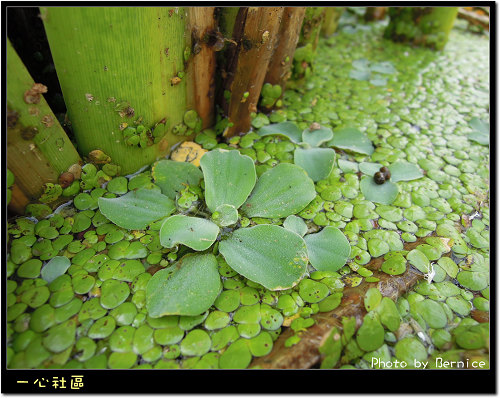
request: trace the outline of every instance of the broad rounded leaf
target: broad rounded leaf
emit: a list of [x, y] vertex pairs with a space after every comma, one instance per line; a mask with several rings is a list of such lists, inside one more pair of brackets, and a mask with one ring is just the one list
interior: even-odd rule
[[476, 116], [470, 120], [469, 125], [474, 131], [468, 135], [469, 139], [478, 143], [482, 145], [489, 145], [490, 136], [489, 131], [489, 124], [478, 118]]
[[217, 267], [217, 260], [213, 254], [188, 254], [180, 259], [177, 263], [165, 269], [156, 272], [149, 281], [146, 288], [146, 304], [149, 317], [158, 318], [167, 315], [183, 315], [192, 316], [199, 315], [208, 310], [218, 296], [221, 289], [221, 282]]
[[314, 147], [318, 147], [322, 144], [329, 141], [333, 138], [333, 132], [330, 128], [321, 126], [319, 129], [314, 130], [310, 130], [309, 128], [305, 129], [302, 133], [302, 141]]
[[323, 179], [327, 178], [332, 171], [335, 159], [335, 151], [330, 148], [297, 148], [294, 153], [294, 163], [304, 169], [312, 180], [316, 182]]
[[415, 303], [416, 310], [424, 319], [431, 328], [437, 329], [445, 327], [447, 324], [447, 318], [446, 314], [441, 305], [437, 302], [429, 299], [424, 300]]
[[368, 137], [356, 128], [348, 127], [334, 131], [334, 135], [332, 139], [328, 142], [328, 146], [331, 146], [363, 154], [370, 155], [374, 152], [374, 148], [372, 143]]
[[232, 233], [228, 239], [220, 242], [219, 250], [231, 268], [251, 281], [258, 283], [270, 290], [282, 290], [290, 288], [297, 284], [306, 271], [308, 262], [307, 249], [304, 240], [297, 234], [275, 225], [258, 225], [254, 227], [240, 229]]
[[391, 181], [385, 181], [383, 184], [379, 185], [374, 182], [373, 177], [364, 176], [361, 180], [360, 185], [361, 190], [366, 199], [378, 203], [388, 205], [392, 204], [398, 195], [399, 189], [397, 185]]
[[168, 248], [172, 248], [178, 244], [182, 244], [200, 252], [207, 249], [216, 241], [219, 231], [219, 227], [211, 221], [205, 219], [180, 215], [173, 215], [165, 220], [162, 224], [159, 235], [161, 245]]
[[41, 271], [41, 278], [50, 283], [58, 277], [64, 274], [71, 264], [71, 261], [66, 257], [60, 256], [56, 256], [51, 259], [47, 264], [45, 264]]
[[356, 340], [360, 348], [365, 351], [373, 351], [377, 349], [384, 344], [384, 329], [377, 317], [367, 315], [364, 319], [362, 324], [357, 333]]
[[360, 170], [359, 169], [358, 163], [342, 159], [338, 159], [337, 164], [338, 162], [338, 167], [345, 173], [356, 173]]
[[301, 168], [292, 164], [283, 163], [278, 165], [261, 175], [251, 195], [242, 207], [242, 211], [249, 217], [258, 217], [279, 218], [294, 214], [305, 208], [315, 198], [316, 194], [313, 182]]
[[295, 123], [291, 122], [281, 122], [283, 123], [270, 124], [259, 129], [257, 133], [261, 136], [274, 135], [278, 135], [283, 136], [289, 138], [292, 142], [297, 143], [301, 142], [302, 137], [302, 133]]
[[155, 163], [152, 167], [151, 173], [153, 177], [155, 184], [161, 188], [162, 193], [170, 198], [170, 199], [175, 200], [177, 193], [188, 185], [198, 185], [203, 176], [201, 170], [189, 162], [180, 162], [169, 160], [162, 160]]
[[369, 70], [370, 66], [370, 62], [368, 59], [364, 58], [359, 58], [357, 59], [352, 61], [352, 67], [357, 70]]
[[414, 164], [407, 162], [399, 161], [392, 164], [388, 167], [391, 173], [391, 177], [390, 179], [393, 183], [400, 181], [409, 181], [423, 177], [423, 174], [419, 167]]
[[212, 221], [221, 227], [223, 227], [235, 224], [238, 220], [238, 212], [236, 208], [232, 205], [224, 204], [217, 207], [216, 211], [212, 215]]
[[384, 62], [373, 63], [370, 67], [370, 68], [372, 72], [376, 72], [384, 74], [393, 74], [397, 71], [396, 70], [392, 64], [392, 63], [388, 61], [384, 61]]
[[378, 163], [367, 162], [363, 162], [359, 164], [359, 169], [362, 173], [370, 176], [373, 177], [375, 173], [379, 171], [382, 166], [382, 165]]
[[100, 197], [98, 200], [99, 208], [102, 214], [112, 222], [121, 227], [130, 230], [136, 230], [145, 229], [151, 223], [169, 215], [175, 210], [175, 203], [168, 197], [155, 190], [147, 189], [142, 188], [128, 193], [118, 198], [108, 198]]
[[416, 268], [421, 272], [425, 274], [430, 272], [431, 268], [430, 267], [430, 263], [428, 259], [425, 254], [421, 251], [416, 249], [412, 249], [406, 256], [407, 259], [410, 263], [412, 265]]
[[372, 75], [371, 79], [368, 81], [374, 86], [385, 86], [387, 83], [387, 79], [385, 78], [380, 75]]
[[303, 219], [295, 215], [289, 215], [285, 220], [283, 224], [283, 227], [291, 231], [296, 233], [300, 236], [302, 237], [307, 233], [308, 229], [307, 225]]
[[393, 300], [388, 297], [383, 297], [379, 305], [376, 309], [380, 319], [381, 324], [391, 331], [394, 332], [399, 328], [400, 324], [400, 315], [396, 305]]
[[371, 73], [369, 70], [366, 70], [352, 69], [349, 74], [349, 77], [358, 80], [365, 81], [370, 79]]
[[473, 129], [480, 133], [487, 135], [489, 135], [489, 124], [480, 119], [476, 117], [473, 117], [469, 122], [469, 126]]
[[255, 185], [256, 179], [256, 174], [254, 162], [251, 158], [245, 155], [241, 155], [237, 150], [227, 150], [219, 149], [208, 152], [201, 157], [200, 164], [203, 171], [205, 186], [205, 198], [207, 206], [212, 213], [221, 205], [226, 204], [232, 205], [237, 209], [244, 203]]
[[349, 242], [342, 232], [337, 228], [331, 226], [327, 226], [321, 231], [315, 234], [306, 235], [304, 239], [306, 243], [309, 256], [309, 261], [314, 268], [320, 271], [336, 271], [344, 266], [350, 254], [350, 246]]

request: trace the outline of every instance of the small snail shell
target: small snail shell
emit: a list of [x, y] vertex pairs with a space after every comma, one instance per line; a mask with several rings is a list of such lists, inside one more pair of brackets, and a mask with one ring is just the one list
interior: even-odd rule
[[386, 181], [384, 175], [381, 171], [379, 171], [374, 174], [374, 180], [376, 184], [380, 185], [384, 183]]
[[384, 166], [380, 168], [380, 172], [382, 172], [384, 176], [385, 180], [389, 180], [391, 176], [391, 172], [390, 171], [387, 167]]
[[59, 184], [60, 184], [62, 188], [67, 188], [73, 182], [75, 177], [74, 176], [71, 172], [63, 172], [59, 177]]

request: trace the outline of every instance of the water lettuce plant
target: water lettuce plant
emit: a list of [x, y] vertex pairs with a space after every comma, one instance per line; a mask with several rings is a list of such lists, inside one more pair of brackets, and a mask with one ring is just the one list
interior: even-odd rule
[[[201, 171], [192, 164], [163, 160], [153, 165], [152, 174], [156, 185], [153, 189], [141, 188], [117, 198], [99, 198], [99, 208], [102, 214], [117, 225], [130, 230], [144, 229], [151, 223], [164, 218], [159, 233], [161, 246], [173, 248], [183, 245], [195, 251], [184, 255], [174, 265], [156, 272], [148, 283], [146, 290], [146, 303], [149, 315], [154, 318], [166, 315], [199, 315], [208, 309], [216, 300], [222, 288], [215, 255], [220, 253], [232, 269], [246, 278], [271, 290], [284, 290], [293, 287], [306, 275], [309, 261], [316, 270], [336, 271], [344, 265], [350, 253], [350, 245], [343, 233], [335, 227], [327, 226], [317, 233], [305, 236], [307, 228], [303, 220], [293, 215], [304, 209], [316, 196], [314, 182], [300, 166], [285, 163], [277, 165], [257, 178], [253, 159], [234, 150], [217, 149], [203, 155], [200, 162]], [[202, 178], [204, 182], [204, 192], [198, 191], [194, 196], [206, 199], [201, 205], [181, 206], [184, 195], [188, 193], [191, 185], [196, 186]], [[273, 224], [247, 226], [251, 217], [274, 219], [286, 218], [284, 227]], [[181, 214], [170, 215], [178, 208]]]
[[365, 162], [359, 164], [359, 169], [364, 175], [361, 179], [360, 184], [360, 188], [365, 198], [374, 202], [384, 205], [390, 205], [395, 201], [399, 193], [399, 189], [396, 183], [400, 181], [409, 181], [421, 178], [423, 174], [419, 167], [414, 164], [404, 161], [397, 161], [387, 167], [390, 172], [390, 179], [379, 185], [375, 182], [373, 177], [375, 173], [379, 171], [382, 165], [377, 163]]
[[334, 148], [340, 149], [367, 155], [371, 155], [374, 150], [372, 143], [365, 135], [356, 128], [346, 127], [333, 130], [318, 123], [313, 123], [307, 128], [302, 131], [294, 122], [285, 122], [268, 125], [261, 128], [258, 132], [259, 136], [277, 135], [286, 137], [299, 146], [294, 153], [294, 163], [304, 169], [312, 180], [316, 182], [328, 177], [332, 171], [336, 157]]

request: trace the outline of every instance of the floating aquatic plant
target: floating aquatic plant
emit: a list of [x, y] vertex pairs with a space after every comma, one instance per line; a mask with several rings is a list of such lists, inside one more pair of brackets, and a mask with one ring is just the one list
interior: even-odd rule
[[[200, 161], [205, 188], [203, 195], [210, 217], [202, 218], [195, 215], [178, 214], [168, 217], [175, 209], [174, 198], [179, 203], [184, 184], [198, 183], [200, 179], [199, 169], [189, 163], [181, 165], [169, 160], [162, 160], [153, 166], [152, 175], [160, 189], [139, 189], [117, 198], [99, 198], [99, 206], [101, 213], [114, 223], [126, 229], [144, 229], [153, 222], [164, 218], [159, 233], [161, 245], [168, 248], [184, 245], [203, 254], [188, 253], [174, 265], [158, 272], [149, 281], [146, 291], [146, 303], [150, 317], [160, 317], [166, 315], [199, 315], [208, 309], [215, 301], [221, 290], [221, 284], [214, 252], [219, 252], [234, 271], [270, 290], [283, 290], [293, 287], [305, 276], [309, 260], [315, 269], [335, 271], [344, 265], [350, 253], [349, 243], [340, 230], [333, 227], [325, 227], [321, 232], [303, 237], [304, 233], [298, 235], [296, 226], [286, 222], [285, 228], [277, 225], [257, 225], [252, 227], [238, 228], [242, 217], [281, 218], [292, 216], [305, 208], [316, 196], [314, 184], [301, 167], [291, 164], [280, 164], [264, 173], [257, 179], [254, 163], [251, 158], [238, 152], [219, 149], [206, 153]], [[208, 251], [217, 240], [217, 245], [212, 252]], [[176, 178], [170, 178], [174, 169]]]
[[395, 74], [396, 70], [391, 62], [387, 61], [374, 63], [369, 61], [365, 58], [360, 58], [352, 61], [352, 68], [348, 76], [357, 80], [362, 80], [369, 81], [372, 85], [377, 86], [383, 86], [387, 84], [387, 78], [382, 75], [390, 75]]
[[417, 166], [411, 163], [402, 161], [397, 161], [387, 167], [390, 173], [390, 179], [385, 181], [381, 184], [377, 183], [373, 177], [379, 171], [382, 166], [381, 164], [366, 162], [359, 164], [359, 170], [366, 175], [361, 178], [360, 187], [362, 192], [366, 199], [385, 205], [390, 205], [395, 201], [399, 193], [399, 189], [396, 183], [400, 181], [409, 181], [423, 177], [423, 174]]
[[258, 132], [259, 136], [276, 135], [286, 137], [300, 146], [294, 151], [294, 163], [304, 169], [312, 180], [316, 182], [328, 177], [332, 171], [336, 157], [335, 151], [332, 147], [363, 154], [370, 155], [374, 149], [372, 143], [365, 135], [355, 128], [341, 128], [334, 131], [329, 128], [316, 123], [312, 124], [302, 132], [294, 122], [282, 122], [282, 123], [272, 124], [260, 128]]

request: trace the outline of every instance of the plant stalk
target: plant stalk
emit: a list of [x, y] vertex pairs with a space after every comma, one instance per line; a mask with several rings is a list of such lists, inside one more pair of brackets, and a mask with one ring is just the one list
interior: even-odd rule
[[16, 185], [23, 194], [30, 199], [37, 199], [43, 192], [43, 184], [49, 182], [56, 182], [60, 173], [64, 172], [72, 165], [80, 161], [79, 155], [42, 95], [47, 90], [43, 84], [35, 83], [9, 41], [7, 41], [7, 74], [8, 78], [7, 91], [7, 145], [8, 149], [7, 164], [15, 176]]
[[442, 50], [447, 42], [449, 33], [450, 32], [458, 12], [458, 7], [389, 7], [389, 11], [390, 21], [384, 33], [384, 37], [399, 42], [409, 43], [413, 45], [429, 47], [436, 50]]
[[216, 23], [214, 16], [215, 7], [188, 7], [188, 14], [187, 35], [191, 45], [192, 59], [188, 63], [186, 71], [187, 79], [187, 105], [188, 109], [195, 109], [203, 122], [203, 129], [213, 125], [214, 119], [215, 79], [216, 61], [214, 44]]
[[[122, 174], [132, 173], [167, 153], [172, 145], [185, 138], [181, 136], [172, 134], [173, 127], [182, 123], [187, 101], [187, 88], [185, 76], [185, 55], [189, 56], [189, 48], [186, 44], [185, 34], [187, 11], [181, 7], [41, 7], [41, 13], [63, 94], [80, 152], [84, 155], [98, 148], [111, 157], [112, 162], [121, 166]], [[141, 143], [129, 141], [124, 132], [126, 127], [140, 127], [148, 131], [159, 129], [154, 140], [144, 132]]]
[[321, 26], [321, 36], [327, 37], [333, 35], [337, 29], [339, 20], [341, 16], [345, 9], [345, 7], [326, 7], [325, 10], [324, 18], [323, 22]]
[[277, 44], [268, 67], [267, 73], [265, 77], [264, 82], [273, 85], [280, 84], [283, 94], [287, 82], [291, 75], [294, 55], [306, 10], [306, 7], [286, 7], [284, 10], [278, 35]]
[[284, 7], [251, 7], [247, 8], [240, 8], [235, 24], [233, 39], [237, 44], [231, 54], [228, 54], [228, 62], [227, 75], [222, 87], [229, 93], [229, 98], [223, 99], [223, 107], [232, 126], [224, 132], [224, 137], [230, 137], [236, 134], [248, 131], [250, 127], [251, 113], [257, 111], [257, 105], [268, 66], [273, 53]]

